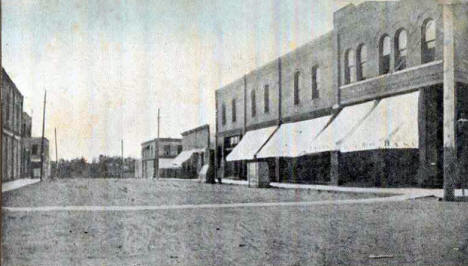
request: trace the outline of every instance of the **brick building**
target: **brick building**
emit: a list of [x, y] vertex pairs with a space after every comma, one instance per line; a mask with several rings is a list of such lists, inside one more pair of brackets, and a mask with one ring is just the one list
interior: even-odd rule
[[2, 181], [10, 181], [16, 179], [21, 178], [21, 174], [22, 130], [23, 106], [23, 96], [4, 69], [2, 67], [2, 130], [3, 134], [2, 141]]
[[182, 151], [174, 160], [172, 164], [180, 169], [178, 177], [183, 178], [198, 178], [199, 174], [205, 164], [208, 167], [210, 160], [210, 132], [209, 125], [204, 125], [181, 133], [182, 137]]
[[268, 184], [269, 181], [384, 186], [416, 185], [441, 187], [446, 177], [454, 184], [462, 182], [455, 166], [458, 161], [464, 166], [457, 168], [465, 171], [467, 162], [466, 126], [460, 121], [466, 121], [468, 113], [467, 101], [468, 45], [468, 4], [446, 4], [436, 0], [403, 0], [399, 2], [366, 2], [357, 6], [350, 4], [334, 13], [334, 27], [332, 31], [275, 60], [216, 91], [216, 172], [219, 177], [248, 179], [255, 185]]
[[[172, 169], [177, 168], [172, 165], [172, 160], [178, 155], [182, 152], [182, 140], [178, 138], [160, 138], [147, 141], [141, 144], [142, 150], [142, 178], [154, 178], [158, 175], [156, 169], [159, 169], [159, 175], [162, 177], [172, 174]], [[159, 145], [159, 153], [156, 152]]]

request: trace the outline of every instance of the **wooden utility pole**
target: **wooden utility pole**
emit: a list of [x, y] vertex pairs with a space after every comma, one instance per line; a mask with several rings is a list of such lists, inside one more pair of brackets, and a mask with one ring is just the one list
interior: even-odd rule
[[159, 147], [160, 129], [160, 110], [158, 107], [157, 120], [157, 135], [155, 157], [155, 176], [158, 180], [159, 178]]
[[56, 177], [59, 177], [59, 173], [58, 160], [58, 156], [57, 139], [57, 133], [56, 128], [54, 128], [55, 144], [56, 166]]
[[43, 116], [42, 132], [41, 145], [41, 161], [40, 174], [40, 178], [41, 182], [43, 178], [43, 174], [44, 168], [43, 170], [44, 162], [44, 141], [45, 127], [45, 123], [46, 105], [46, 90], [44, 94], [43, 114]]
[[[0, 102], [0, 127], [1, 125], [0, 132], [0, 150], [3, 151], [3, 123], [2, 119], [3, 115], [3, 105], [1, 99]], [[3, 97], [2, 95], [3, 85], [2, 78], [3, 80], [3, 69], [1, 59], [0, 62], [0, 69], [2, 72], [0, 75], [0, 99], [4, 98]], [[0, 178], [0, 206], [3, 206], [2, 201], [2, 180], [3, 178]], [[0, 173], [2, 177], [3, 177], [3, 168], [4, 166], [2, 164], [3, 158], [0, 157]], [[1, 33], [0, 36], [0, 60], [2, 57], [2, 44]], [[2, 19], [1, 3], [0, 5], [0, 30], [2, 27], [1, 23]], [[3, 233], [2, 228], [2, 219], [0, 219], [0, 237]], [[0, 245], [0, 259], [2, 256], [2, 249]], [[1, 213], [2, 212], [0, 208], [0, 215]]]
[[121, 167], [121, 178], [125, 177], [124, 176], [124, 161], [123, 146], [123, 138], [121, 141], [121, 156], [122, 160]]

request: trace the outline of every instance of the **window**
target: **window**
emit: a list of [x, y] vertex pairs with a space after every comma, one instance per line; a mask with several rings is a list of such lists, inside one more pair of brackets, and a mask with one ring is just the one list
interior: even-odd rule
[[424, 23], [422, 33], [422, 63], [426, 63], [431, 62], [435, 60], [435, 54], [436, 32], [436, 27], [435, 23], [431, 18]]
[[348, 84], [356, 81], [356, 73], [355, 58], [355, 54], [353, 50], [352, 49], [348, 49], [345, 55], [345, 84]]
[[296, 71], [294, 77], [294, 104], [297, 105], [298, 105], [300, 101], [299, 96], [299, 91], [300, 83], [299, 85], [300, 79], [300, 72], [298, 71]]
[[224, 103], [222, 105], [221, 116], [222, 114], [222, 125], [225, 125], [226, 123], [226, 107]]
[[382, 74], [386, 74], [390, 72], [390, 61], [391, 47], [390, 42], [391, 44], [390, 37], [386, 35], [382, 37], [379, 48], [380, 56], [379, 73]]
[[177, 148], [177, 153], [180, 154], [181, 153], [183, 149], [182, 145], [178, 145]]
[[233, 123], [236, 122], [236, 99], [232, 99], [232, 121]]
[[251, 93], [251, 116], [254, 117], [256, 116], [256, 99], [255, 90], [252, 90]]
[[320, 70], [318, 66], [314, 66], [312, 69], [312, 99], [316, 99], [319, 98], [319, 92], [320, 74]]
[[358, 62], [357, 66], [358, 68], [357, 75], [357, 79], [360, 80], [364, 80], [366, 79], [368, 74], [367, 63], [367, 47], [363, 44], [361, 44], [358, 49], [357, 54], [357, 58]]
[[7, 88], [6, 101], [6, 121], [8, 122], [10, 119], [10, 92]]
[[407, 66], [407, 31], [403, 29], [402, 29], [397, 32], [395, 40], [395, 71], [404, 70]]
[[38, 146], [39, 145], [36, 144], [32, 145], [32, 154], [35, 155], [39, 155], [38, 150]]
[[163, 149], [164, 147], [164, 155], [170, 155], [170, 150], [171, 152], [170, 145], [164, 145]]
[[265, 113], [269, 113], [269, 85], [265, 85], [264, 88], [264, 111]]

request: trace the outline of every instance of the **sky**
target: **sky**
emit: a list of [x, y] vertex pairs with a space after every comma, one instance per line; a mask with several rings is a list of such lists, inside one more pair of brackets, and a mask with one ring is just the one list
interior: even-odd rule
[[33, 136], [41, 136], [43, 96], [47, 89], [46, 126], [45, 135], [50, 141], [50, 157], [55, 161], [54, 127], [57, 129], [58, 157], [66, 159], [81, 157], [91, 160], [101, 154], [120, 155], [120, 142], [124, 140], [124, 156], [140, 157], [141, 142], [157, 137], [157, 108], [161, 111], [161, 137], [180, 137], [181, 132], [208, 123], [214, 131], [215, 106], [214, 91], [251, 71], [331, 30], [334, 11], [352, 2], [356, 4], [363, 1], [311, 0], [132, 0], [125, 1], [111, 0], [2, 0], [2, 65], [24, 96], [24, 110], [33, 117]]

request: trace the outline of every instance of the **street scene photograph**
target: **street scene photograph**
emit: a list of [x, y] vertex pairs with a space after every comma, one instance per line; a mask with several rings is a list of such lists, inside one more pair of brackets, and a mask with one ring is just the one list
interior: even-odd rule
[[468, 0], [1, 0], [0, 151], [1, 192], [0, 265], [446, 265], [468, 265]]

